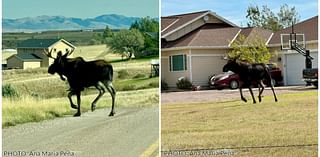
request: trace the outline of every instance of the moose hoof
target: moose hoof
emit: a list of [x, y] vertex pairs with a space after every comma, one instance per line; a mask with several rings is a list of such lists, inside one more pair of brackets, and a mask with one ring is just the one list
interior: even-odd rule
[[91, 107], [92, 112], [97, 108], [95, 107], [97, 106], [93, 105]]
[[76, 109], [78, 109], [78, 106], [77, 106], [73, 104], [72, 103], [71, 108]]
[[115, 112], [110, 112], [109, 116], [114, 116]]
[[79, 113], [78, 111], [75, 115], [74, 113], [74, 117], [80, 117], [81, 115], [80, 111]]
[[245, 102], [247, 102], [247, 100], [245, 98], [241, 99]]

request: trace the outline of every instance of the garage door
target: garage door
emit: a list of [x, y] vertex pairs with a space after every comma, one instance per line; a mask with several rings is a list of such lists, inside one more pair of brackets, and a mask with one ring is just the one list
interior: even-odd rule
[[[305, 67], [305, 57], [300, 54], [296, 53], [292, 54], [287, 54], [285, 55], [286, 69], [285, 67], [286, 73], [286, 81], [287, 85], [301, 85], [306, 83], [302, 80], [302, 71]], [[316, 52], [311, 52], [310, 55], [314, 58], [312, 61], [313, 68], [314, 67], [318, 67], [318, 53]]]
[[222, 69], [224, 65], [225, 65], [227, 61], [221, 58], [223, 57], [220, 56], [193, 56], [192, 59], [192, 74], [193, 82], [195, 85], [199, 85], [208, 86], [209, 75], [210, 76], [214, 74], [218, 74], [222, 73]]

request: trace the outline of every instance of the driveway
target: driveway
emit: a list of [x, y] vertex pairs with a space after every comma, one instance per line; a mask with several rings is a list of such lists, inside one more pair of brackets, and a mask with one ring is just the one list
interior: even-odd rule
[[[193, 103], [212, 102], [227, 101], [240, 100], [240, 94], [238, 89], [236, 90], [225, 89], [223, 90], [209, 90], [195, 91], [177, 92], [161, 93], [161, 104], [187, 103]], [[285, 87], [275, 87], [275, 93], [277, 94], [288, 93], [294, 93], [311, 90], [316, 90], [318, 89], [312, 86], [287, 86]], [[248, 98], [248, 102], [251, 102], [251, 96], [248, 89], [243, 89], [243, 91], [244, 97]], [[263, 96], [268, 95], [272, 95], [272, 92], [270, 87], [266, 88], [263, 93]], [[258, 92], [258, 88], [254, 88], [253, 91], [257, 101]]]

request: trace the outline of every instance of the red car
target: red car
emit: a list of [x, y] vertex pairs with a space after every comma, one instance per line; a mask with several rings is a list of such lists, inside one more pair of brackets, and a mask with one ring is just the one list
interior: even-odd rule
[[[240, 83], [239, 77], [238, 75], [230, 71], [228, 72], [212, 76], [209, 81], [210, 88], [221, 89], [225, 88], [236, 89], [239, 87], [239, 81]], [[283, 84], [283, 79], [281, 70], [273, 64], [267, 64], [270, 70], [271, 75], [272, 79], [272, 83], [274, 86], [278, 86]], [[264, 84], [269, 84], [266, 82], [264, 82]]]

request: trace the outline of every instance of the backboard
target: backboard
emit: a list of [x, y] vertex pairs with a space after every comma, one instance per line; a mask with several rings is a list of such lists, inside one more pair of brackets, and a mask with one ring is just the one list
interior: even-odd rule
[[[281, 49], [284, 50], [290, 50], [291, 48], [291, 42], [295, 42], [302, 46], [303, 47], [305, 47], [305, 38], [304, 34], [295, 34], [292, 33], [288, 34], [281, 34]], [[291, 35], [291, 39], [290, 37]]]

